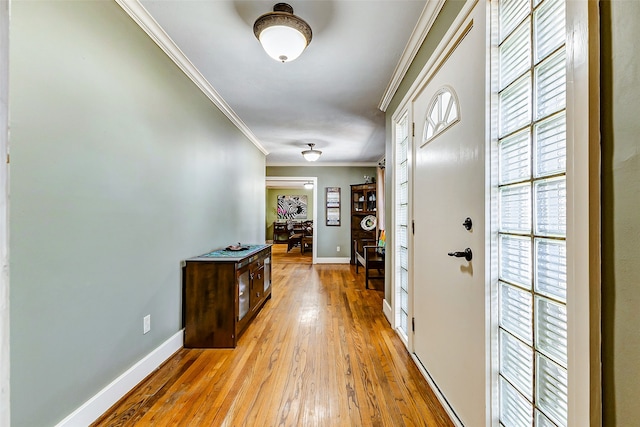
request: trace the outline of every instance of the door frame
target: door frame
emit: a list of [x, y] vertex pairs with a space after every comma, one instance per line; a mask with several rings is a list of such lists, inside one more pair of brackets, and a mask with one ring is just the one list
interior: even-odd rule
[[[413, 224], [414, 216], [413, 212], [415, 187], [413, 182], [414, 168], [414, 157], [416, 144], [420, 144], [415, 133], [415, 123], [413, 126], [413, 101], [464, 37], [467, 31], [468, 20], [476, 5], [484, 1], [485, 7], [489, 8], [489, 2], [485, 0], [466, 0], [465, 4], [418, 75], [392, 115], [392, 125], [398, 122], [404, 114], [408, 114], [409, 119], [409, 136], [408, 153], [409, 163], [408, 167], [409, 185], [409, 224]], [[434, 392], [452, 421], [459, 427], [463, 426], [447, 400], [415, 355], [414, 350], [414, 334], [409, 326], [409, 333], [406, 341], [399, 331], [398, 334], [404, 342], [414, 362]], [[413, 265], [414, 239], [413, 233], [409, 233], [408, 242], [409, 258], [408, 262], [409, 320], [409, 325], [413, 317], [414, 271]], [[400, 302], [398, 297], [399, 287], [393, 274], [390, 281], [391, 295], [392, 326], [397, 332], [399, 327], [397, 320], [399, 316]], [[490, 241], [485, 240], [485, 275], [490, 273]], [[485, 325], [489, 329], [487, 335], [487, 352], [495, 341], [491, 335], [491, 327], [488, 315]], [[394, 169], [396, 164], [396, 135], [393, 128], [391, 140]], [[395, 203], [396, 191], [395, 172], [392, 176], [392, 199]], [[391, 223], [395, 234], [396, 224], [395, 205], [391, 209], [392, 214]], [[394, 255], [391, 259], [391, 271], [395, 272], [397, 267], [395, 260], [395, 244], [393, 250]], [[487, 407], [491, 408], [490, 403], [492, 392], [488, 389], [485, 394], [487, 401]], [[485, 207], [489, 204], [491, 195], [488, 191], [486, 197]], [[490, 363], [492, 359], [489, 351], [485, 358]], [[488, 411], [487, 416], [488, 424], [493, 411]], [[485, 220], [489, 222], [490, 216], [485, 214]], [[488, 163], [490, 158], [488, 154], [484, 157]], [[487, 64], [489, 64], [489, 52], [487, 51]], [[485, 230], [489, 229], [490, 224], [485, 224]], [[489, 9], [485, 14], [489, 18]]]
[[317, 189], [318, 181], [318, 177], [306, 177], [284, 176], [265, 176], [265, 181], [280, 181], [285, 182], [298, 181], [302, 183], [311, 182], [313, 183], [313, 205], [314, 207], [312, 220], [314, 225], [314, 241], [312, 247], [312, 264], [317, 264], [318, 233], [317, 233], [319, 225], [318, 222], [318, 193]]
[[567, 307], [569, 343], [568, 354], [569, 364], [575, 368], [569, 371], [569, 425], [602, 426], [601, 323], [601, 248], [600, 113], [600, 18], [598, 1], [566, 1], [567, 73], [567, 173]]
[[[571, 368], [569, 375], [569, 425], [600, 426], [602, 418], [600, 356], [601, 281], [600, 272], [600, 171], [599, 28], [599, 13], [597, 3], [588, 1], [567, 1], [567, 8], [567, 204], [567, 264], [569, 296], [568, 313], [570, 346], [569, 357]], [[394, 126], [404, 114], [413, 115], [411, 101], [450, 50], [470, 12], [478, 2], [483, 2], [488, 9], [487, 40], [490, 40], [491, 20], [495, 13], [495, 0], [466, 0], [465, 4], [393, 113], [390, 125]], [[492, 113], [497, 104], [492, 88], [488, 87], [487, 124], [487, 169], [486, 212], [486, 273], [488, 284], [496, 283], [497, 274], [494, 236], [498, 227], [491, 219], [491, 213], [496, 207], [495, 178], [491, 167], [495, 161], [495, 125], [492, 121]], [[486, 302], [488, 315], [486, 321], [490, 367], [486, 371], [492, 389], [487, 394], [487, 426], [497, 425], [497, 336], [496, 289], [493, 285]], [[395, 275], [391, 275], [389, 283], [391, 300], [389, 319], [393, 328], [398, 329], [397, 321], [400, 304]], [[457, 420], [442, 395], [413, 355], [413, 337], [410, 332], [405, 345], [453, 421]], [[413, 158], [409, 153], [409, 223], [413, 222]], [[492, 45], [487, 50], [487, 66], [492, 74], [492, 60], [498, 49]], [[392, 127], [390, 145], [394, 169], [396, 160], [395, 145], [396, 130]], [[409, 258], [409, 297], [413, 295], [413, 264]], [[395, 172], [391, 177], [391, 201], [395, 204], [396, 190]], [[390, 204], [391, 228], [394, 234], [396, 225], [395, 206]], [[395, 247], [392, 243], [391, 271], [396, 272]], [[413, 253], [413, 235], [409, 232], [408, 241], [409, 252]], [[411, 301], [409, 307], [409, 323], [414, 312]], [[414, 141], [410, 137], [409, 149], [413, 151]]]

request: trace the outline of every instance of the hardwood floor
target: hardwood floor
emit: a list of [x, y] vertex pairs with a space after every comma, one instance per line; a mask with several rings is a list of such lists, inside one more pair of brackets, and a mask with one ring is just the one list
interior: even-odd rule
[[291, 261], [289, 257], [300, 256], [299, 248], [286, 255], [286, 245], [275, 245], [273, 259], [273, 295], [241, 338], [237, 349], [182, 349], [107, 412], [93, 426], [425, 426], [454, 426], [382, 313], [382, 290], [364, 290], [364, 273], [355, 276], [355, 268], [349, 265], [314, 265]]
[[284, 244], [274, 244], [272, 247], [272, 255], [274, 258], [274, 262], [279, 263], [312, 264], [312, 252], [310, 249], [306, 249], [304, 253], [302, 253], [300, 247], [295, 247], [288, 251], [287, 250], [288, 245]]

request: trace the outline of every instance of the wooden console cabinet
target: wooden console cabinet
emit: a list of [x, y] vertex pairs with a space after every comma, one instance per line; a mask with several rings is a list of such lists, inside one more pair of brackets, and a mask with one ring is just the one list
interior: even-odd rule
[[262, 307], [271, 296], [271, 245], [250, 245], [248, 249], [236, 252], [223, 250], [215, 251], [186, 260], [183, 270], [183, 312], [185, 332], [184, 346], [188, 348], [235, 348], [239, 337]]

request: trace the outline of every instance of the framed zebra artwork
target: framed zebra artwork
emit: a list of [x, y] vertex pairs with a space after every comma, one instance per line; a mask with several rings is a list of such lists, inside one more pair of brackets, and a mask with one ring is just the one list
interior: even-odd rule
[[277, 195], [277, 217], [279, 220], [302, 219], [307, 219], [307, 195]]

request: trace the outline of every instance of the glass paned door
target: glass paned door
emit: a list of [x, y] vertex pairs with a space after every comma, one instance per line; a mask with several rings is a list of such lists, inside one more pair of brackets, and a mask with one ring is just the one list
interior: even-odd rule
[[567, 317], [566, 267], [566, 113], [565, 0], [498, 0], [498, 38], [497, 91], [498, 171], [497, 207], [498, 225], [498, 343], [499, 377], [498, 384], [500, 425], [506, 426], [566, 426], [568, 413]]

